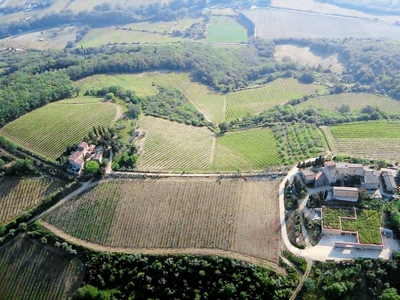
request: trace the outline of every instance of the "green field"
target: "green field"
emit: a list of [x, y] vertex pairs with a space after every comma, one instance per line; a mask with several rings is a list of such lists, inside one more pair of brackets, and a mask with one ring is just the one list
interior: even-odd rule
[[[57, 158], [65, 151], [67, 147], [78, 143], [92, 130], [93, 126], [100, 126], [108, 127], [112, 124], [116, 117], [117, 113], [117, 106], [114, 104], [90, 100], [85, 104], [80, 104], [85, 99], [73, 99], [49, 104], [44, 107], [33, 111], [8, 124], [0, 130], [0, 134], [16, 144], [46, 159], [53, 160]], [[72, 101], [79, 102], [74, 104], [68, 103]]]
[[19, 299], [42, 300], [67, 299], [73, 295], [81, 283], [84, 272], [84, 265], [78, 259], [72, 258], [65, 253], [59, 251], [55, 251], [48, 247], [43, 247], [40, 243], [21, 236], [14, 239], [0, 248], [0, 299]]
[[368, 105], [375, 107], [377, 107], [381, 110], [387, 113], [400, 113], [400, 101], [385, 97], [375, 95], [360, 93], [346, 93], [342, 94], [331, 95], [320, 97], [314, 98], [310, 100], [294, 106], [299, 109], [311, 108], [321, 108], [329, 110], [333, 110], [337, 111], [342, 105], [349, 105], [350, 109], [356, 111], [360, 111]]
[[280, 165], [281, 161], [273, 133], [270, 129], [259, 129], [229, 133], [217, 138], [212, 132], [205, 128], [198, 128], [151, 117], [143, 117], [139, 122], [139, 132], [145, 136], [136, 141], [139, 151], [138, 169], [142, 171], [203, 171], [207, 172], [220, 171], [233, 171], [240, 170], [245, 171], [260, 170], [267, 166]]
[[278, 147], [271, 129], [255, 129], [251, 130], [229, 133], [225, 134], [217, 139], [217, 143], [215, 159], [212, 168], [221, 171], [229, 171], [236, 170], [245, 171], [260, 170], [268, 166], [281, 164], [281, 160], [278, 153]]
[[157, 118], [149, 117], [142, 117], [139, 122], [139, 130], [145, 134], [144, 138], [138, 141], [139, 149], [138, 169], [144, 171], [181, 170], [201, 170], [206, 169], [210, 165], [212, 157], [211, 156], [213, 140], [212, 132], [205, 128], [189, 126]]
[[38, 177], [27, 178], [7, 177], [2, 178], [4, 179], [0, 179], [0, 224], [5, 224], [11, 221], [25, 211], [39, 204], [42, 199], [52, 193], [62, 185], [59, 181], [48, 179], [50, 178]]
[[273, 106], [282, 104], [287, 102], [288, 100], [301, 98], [306, 95], [317, 93], [318, 87], [314, 85], [308, 85], [300, 84], [296, 79], [278, 79], [263, 87], [228, 94], [227, 99], [227, 105], [226, 120], [229, 121], [241, 118], [249, 114], [254, 115], [270, 108]]
[[217, 43], [238, 42], [243, 42], [247, 41], [247, 30], [233, 19], [229, 17], [217, 17], [215, 16], [210, 19], [207, 32], [207, 41], [210, 43]]
[[399, 162], [400, 142], [400, 122], [389, 122], [385, 121], [375, 122], [369, 121], [371, 122], [364, 122], [348, 124], [344, 124], [330, 127], [331, 135], [332, 133], [334, 143], [333, 147], [337, 149], [339, 153], [360, 157], [375, 159], [385, 159], [394, 162]]

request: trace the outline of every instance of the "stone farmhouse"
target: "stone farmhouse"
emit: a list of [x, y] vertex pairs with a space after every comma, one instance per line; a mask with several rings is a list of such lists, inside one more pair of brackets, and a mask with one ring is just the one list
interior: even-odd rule
[[[85, 161], [92, 159], [102, 164], [104, 150], [103, 147], [97, 147], [94, 145], [89, 146], [86, 142], [82, 142], [77, 146], [77, 150], [70, 155], [69, 160], [69, 164], [68, 171], [75, 174], [80, 174], [84, 169]], [[88, 155], [90, 157], [87, 159]]]

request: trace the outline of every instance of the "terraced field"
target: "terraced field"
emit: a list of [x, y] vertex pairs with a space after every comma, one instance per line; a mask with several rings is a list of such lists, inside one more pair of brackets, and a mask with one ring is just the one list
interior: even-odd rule
[[312, 107], [317, 108], [321, 108], [329, 110], [337, 110], [343, 105], [349, 105], [350, 109], [360, 111], [368, 105], [375, 107], [379, 107], [379, 109], [385, 112], [390, 113], [400, 113], [400, 101], [385, 97], [375, 95], [360, 93], [346, 93], [342, 94], [338, 94], [314, 98], [310, 100], [295, 106], [298, 109], [303, 109]]
[[399, 162], [400, 142], [400, 122], [389, 122], [383, 121], [381, 122], [365, 122], [339, 125], [330, 127], [331, 132], [333, 136], [337, 148], [340, 153], [355, 156], [376, 159], [385, 159], [394, 162]]
[[7, 177], [0, 180], [0, 224], [6, 224], [18, 216], [24, 211], [29, 209], [39, 204], [42, 199], [52, 193], [57, 189], [63, 185], [60, 182], [46, 178], [39, 177], [25, 178], [11, 178]]
[[56, 252], [47, 247], [45, 248], [36, 241], [32, 241], [26, 237], [21, 236], [14, 239], [0, 248], [0, 299], [20, 299], [43, 300], [66, 299], [72, 296], [81, 283], [83, 275], [84, 265], [78, 259], [72, 258], [65, 253]]
[[[49, 160], [54, 160], [60, 156], [68, 146], [76, 144], [84, 138], [94, 126], [100, 126], [109, 127], [115, 120], [117, 113], [117, 107], [115, 104], [100, 102], [91, 102], [84, 104], [79, 103], [71, 104], [69, 99], [66, 102], [60, 101], [56, 103], [49, 104], [39, 109], [35, 110], [8, 124], [0, 130], [0, 134], [16, 144]], [[79, 101], [79, 99], [74, 99], [71, 101]]]
[[227, 171], [238, 170], [243, 171], [262, 170], [267, 166], [276, 165], [280, 165], [282, 162], [278, 152], [278, 147], [271, 129], [256, 129], [254, 130], [242, 131], [238, 132], [228, 133], [217, 139], [217, 143], [215, 159], [212, 169], [220, 171]]
[[174, 170], [203, 170], [209, 167], [212, 159], [212, 147], [214, 138], [211, 131], [206, 128], [193, 127], [157, 118], [149, 117], [143, 117], [139, 122], [139, 127], [140, 131], [145, 133], [145, 137], [138, 141], [140, 156], [139, 154], [138, 166], [139, 170], [147, 171]]
[[278, 79], [263, 87], [232, 93], [227, 95], [227, 103], [226, 120], [229, 121], [241, 118], [248, 114], [255, 115], [273, 106], [282, 104], [287, 102], [288, 100], [301, 98], [306, 95], [310, 95], [316, 93], [318, 89], [318, 87], [314, 85], [306, 85], [298, 83], [298, 81], [294, 79]]
[[194, 248], [227, 250], [277, 262], [280, 250], [278, 202], [276, 198], [278, 181], [267, 179], [250, 179], [246, 181], [242, 179], [223, 180], [207, 179], [164, 178], [153, 180], [141, 180], [105, 181], [76, 199], [65, 203], [45, 217], [44, 221], [77, 238], [105, 246], [137, 249], [166, 248]]

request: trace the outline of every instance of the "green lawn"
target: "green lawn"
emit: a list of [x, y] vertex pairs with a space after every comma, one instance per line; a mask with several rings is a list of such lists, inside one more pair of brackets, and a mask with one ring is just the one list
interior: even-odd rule
[[237, 42], [243, 42], [247, 41], [247, 30], [233, 19], [228, 17], [212, 17], [209, 23], [208, 28], [208, 34], [207, 41], [210, 43], [216, 43]]
[[0, 130], [0, 134], [20, 146], [49, 160], [54, 160], [60, 156], [68, 147], [78, 143], [92, 130], [93, 126], [100, 126], [109, 127], [115, 118], [117, 112], [115, 104], [96, 101], [92, 98], [88, 98], [88, 102], [84, 103], [86, 98], [76, 98], [49, 104], [39, 109], [33, 111], [8, 124]]
[[268, 166], [281, 164], [281, 160], [278, 153], [278, 147], [271, 129], [255, 129], [251, 130], [229, 133], [225, 134], [217, 139], [217, 144], [215, 158], [212, 168], [216, 170], [225, 171], [239, 170], [242, 171], [261, 170]]

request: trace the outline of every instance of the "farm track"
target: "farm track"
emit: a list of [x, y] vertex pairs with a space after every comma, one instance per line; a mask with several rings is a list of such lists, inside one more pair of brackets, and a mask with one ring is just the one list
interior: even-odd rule
[[298, 294], [301, 290], [303, 286], [305, 281], [308, 277], [311, 271], [312, 265], [313, 264], [312, 260], [308, 259], [307, 260], [307, 267], [306, 271], [303, 275], [299, 284], [296, 289], [293, 293], [290, 299], [290, 300], [294, 300], [296, 299]]
[[177, 255], [194, 255], [217, 256], [240, 260], [243, 261], [271, 269], [277, 273], [284, 275], [285, 271], [276, 264], [269, 261], [246, 255], [230, 251], [211, 249], [189, 248], [185, 248], [181, 249], [177, 248], [168, 248], [162, 249], [158, 248], [146, 249], [137, 248], [139, 249], [115, 247], [108, 247], [78, 239], [41, 220], [40, 219], [39, 223], [54, 234], [60, 237], [69, 243], [86, 248], [96, 251], [103, 252], [110, 252], [132, 254], [154, 255], [158, 256]]

